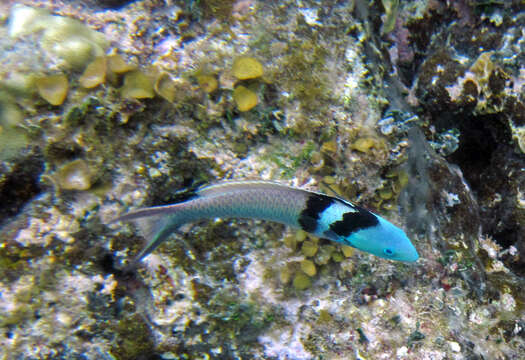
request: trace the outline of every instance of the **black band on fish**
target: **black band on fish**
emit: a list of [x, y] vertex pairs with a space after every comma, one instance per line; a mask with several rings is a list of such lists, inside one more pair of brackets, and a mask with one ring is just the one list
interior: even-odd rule
[[336, 200], [325, 195], [315, 193], [311, 193], [307, 199], [305, 208], [301, 212], [299, 216], [298, 222], [303, 230], [307, 232], [313, 232], [316, 230], [321, 213], [329, 207]]
[[334, 233], [342, 237], [346, 237], [356, 231], [378, 225], [379, 221], [375, 215], [364, 209], [358, 206], [354, 205], [352, 206], [358, 211], [352, 212], [348, 212], [343, 214], [342, 219], [330, 225], [330, 230]]

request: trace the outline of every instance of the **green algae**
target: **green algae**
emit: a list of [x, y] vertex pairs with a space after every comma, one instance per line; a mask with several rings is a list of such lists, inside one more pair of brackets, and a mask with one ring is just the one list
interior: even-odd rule
[[[43, 296], [44, 292], [51, 292], [55, 290], [59, 282], [56, 269], [52, 267], [47, 267], [43, 269], [36, 275], [30, 274], [30, 270], [28, 264], [29, 259], [35, 260], [44, 254], [41, 248], [33, 247], [36, 249], [24, 249], [20, 253], [21, 260], [16, 261], [13, 255], [3, 256], [6, 254], [0, 254], [0, 275], [13, 286], [14, 292], [15, 308], [0, 318], [0, 326], [22, 326], [26, 323], [34, 321], [38, 318], [38, 312], [46, 302]], [[26, 262], [27, 266], [18, 266], [20, 261]], [[16, 271], [16, 277], [13, 277], [12, 271]], [[8, 263], [7, 265], [11, 269], [5, 269], [4, 266]]]
[[79, 83], [85, 88], [93, 88], [105, 82], [106, 78], [107, 66], [107, 61], [106, 57], [99, 56], [88, 65], [79, 79]]
[[192, 0], [187, 2], [188, 11], [193, 14], [198, 18], [202, 17], [206, 19], [211, 19], [215, 18], [222, 21], [227, 22], [229, 21], [232, 14], [233, 7], [235, 3], [235, 0]]
[[124, 98], [137, 99], [143, 99], [152, 98], [155, 96], [154, 87], [153, 83], [150, 77], [140, 71], [133, 71], [126, 74], [124, 78], [124, 83], [121, 89], [121, 93]]
[[271, 311], [269, 312], [262, 309], [259, 304], [252, 302], [240, 302], [233, 298], [227, 299], [222, 298], [218, 299], [214, 299], [210, 305], [214, 311], [210, 314], [210, 318], [216, 321], [212, 325], [210, 330], [221, 332], [226, 338], [239, 337], [244, 337], [251, 341], [255, 340], [259, 333], [270, 325], [274, 319], [274, 315]]
[[16, 127], [3, 127], [0, 124], [0, 161], [6, 161], [11, 160], [15, 158], [25, 149], [29, 146], [30, 142], [29, 132], [22, 128]]
[[218, 82], [215, 76], [202, 74], [203, 75], [197, 75], [196, 77], [200, 87], [201, 87], [203, 91], [207, 93], [211, 93], [215, 91], [218, 87]]
[[313, 257], [317, 253], [318, 249], [319, 249], [318, 244], [313, 241], [306, 241], [302, 243], [301, 251], [305, 256], [309, 257]]
[[292, 177], [299, 168], [309, 166], [312, 162], [312, 158], [319, 146], [313, 141], [310, 140], [302, 145], [300, 151], [296, 153], [290, 151], [286, 148], [276, 145], [275, 150], [262, 157], [261, 159], [274, 163], [280, 168], [284, 175], [284, 177]]
[[[320, 45], [318, 41], [315, 38], [303, 41], [293, 41], [288, 44], [288, 49], [283, 62], [284, 73], [276, 74], [280, 84], [289, 91], [291, 100], [298, 99], [306, 112], [322, 113], [322, 107], [326, 100], [330, 98], [330, 94], [328, 88], [328, 80], [325, 73], [326, 60], [329, 54], [325, 47]], [[297, 78], [296, 74], [303, 74], [304, 76]]]
[[340, 262], [344, 260], [344, 256], [341, 253], [335, 252], [330, 256], [332, 256], [332, 260], [337, 263], [338, 262]]
[[306, 275], [301, 273], [297, 273], [294, 278], [292, 283], [294, 288], [297, 290], [304, 290], [308, 289], [311, 285], [312, 283], [310, 277]]
[[382, 0], [382, 4], [385, 10], [385, 14], [386, 16], [381, 29], [381, 34], [387, 34], [391, 32], [394, 28], [396, 23], [399, 7], [399, 0]]
[[126, 317], [120, 319], [113, 330], [117, 336], [112, 346], [111, 353], [119, 359], [128, 360], [134, 360], [148, 354], [154, 353], [155, 346], [151, 332], [150, 326], [146, 322], [143, 317], [136, 313], [135, 315]]
[[242, 80], [251, 79], [261, 77], [263, 74], [263, 67], [261, 63], [257, 59], [250, 57], [238, 57], [234, 62], [232, 66], [232, 73], [237, 79]]
[[230, 287], [212, 287], [195, 280], [192, 282], [193, 292], [193, 298], [206, 312], [206, 320], [202, 326], [191, 323], [183, 330], [184, 336], [188, 338], [196, 336], [206, 341], [199, 346], [188, 343], [184, 345], [186, 351], [189, 356], [198, 354], [199, 352], [208, 351], [219, 346], [227, 353], [238, 347], [242, 353], [249, 354], [257, 344], [257, 338], [263, 331], [276, 322], [280, 321], [278, 312], [272, 308], [261, 304], [257, 301], [241, 298], [237, 290]]
[[0, 117], [0, 161], [5, 161], [17, 157], [23, 149], [27, 147], [30, 143], [30, 132], [23, 125], [23, 113], [14, 103], [13, 98], [0, 90]]
[[17, 247], [7, 244], [6, 246], [0, 247], [0, 277], [9, 281], [13, 281], [23, 274], [25, 270], [29, 268], [24, 251], [27, 249]]
[[321, 324], [329, 324], [334, 320], [333, 317], [328, 310], [323, 309], [319, 311], [319, 315], [317, 319], [317, 322]]
[[307, 275], [311, 277], [315, 276], [317, 272], [315, 264], [310, 260], [304, 260], [300, 262], [301, 270]]
[[416, 328], [410, 335], [407, 340], [407, 345], [410, 347], [412, 347], [424, 340], [426, 336], [419, 330], [420, 325], [421, 324], [417, 323]]
[[328, 264], [331, 259], [332, 255], [335, 251], [336, 247], [330, 244], [326, 244], [326, 245], [319, 246], [319, 248], [314, 257], [314, 260], [316, 264], [320, 265], [324, 265]]
[[[82, 188], [86, 190], [99, 181], [104, 182], [108, 181], [108, 167], [115, 157], [119, 143], [110, 140], [116, 131], [125, 131], [113, 120], [117, 112], [111, 109], [112, 105], [105, 99], [101, 101], [90, 95], [83, 102], [72, 107], [65, 115], [59, 132], [47, 125], [41, 130], [50, 135], [44, 148], [44, 156], [47, 161], [55, 166], [58, 184], [67, 172], [63, 166], [69, 164], [80, 165], [79, 169], [83, 169], [78, 174], [89, 175], [83, 179], [88, 180]], [[79, 162], [82, 158], [83, 164]], [[67, 184], [65, 188], [71, 187]], [[63, 167], [64, 171], [60, 171]], [[52, 174], [47, 174], [52, 177]]]
[[25, 304], [18, 306], [15, 310], [10, 312], [7, 316], [0, 320], [0, 326], [13, 326], [18, 324], [22, 324], [24, 322], [33, 318], [34, 316], [34, 309], [32, 306]]
[[43, 76], [36, 79], [35, 84], [37, 88], [39, 95], [50, 104], [54, 106], [58, 106], [62, 104], [65, 100], [67, 96], [69, 88], [69, 83], [66, 75], [62, 74], [55, 74], [47, 76]]
[[243, 112], [248, 111], [255, 107], [258, 103], [257, 94], [252, 90], [241, 85], [239, 85], [234, 89], [233, 93], [233, 97], [239, 111]]

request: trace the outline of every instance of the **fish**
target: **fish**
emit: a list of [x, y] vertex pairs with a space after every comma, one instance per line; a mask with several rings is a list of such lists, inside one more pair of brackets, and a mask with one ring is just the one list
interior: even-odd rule
[[182, 225], [205, 219], [224, 218], [242, 218], [266, 220], [280, 223], [335, 242], [349, 246], [385, 259], [407, 262], [416, 262], [419, 257], [418, 252], [403, 230], [380, 216], [344, 199], [271, 181], [246, 180], [242, 181], [226, 181], [200, 188], [183, 201], [168, 205], [156, 206], [134, 210], [116, 218], [110, 222], [135, 221], [148, 242], [131, 263], [136, 264], [153, 251]]

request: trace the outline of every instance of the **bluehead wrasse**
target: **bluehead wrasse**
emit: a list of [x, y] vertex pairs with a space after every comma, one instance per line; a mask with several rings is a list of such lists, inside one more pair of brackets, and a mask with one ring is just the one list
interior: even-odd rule
[[196, 191], [190, 198], [176, 204], [144, 208], [129, 212], [111, 221], [136, 221], [148, 243], [136, 257], [132, 264], [139, 262], [156, 248], [182, 225], [204, 219], [223, 218], [248, 218], [272, 221], [303, 230], [316, 236], [350, 246], [386, 259], [410, 262], [416, 261], [419, 256], [414, 246], [402, 230], [383, 218], [361, 207], [342, 199], [273, 182], [263, 181], [230, 181], [204, 187]]

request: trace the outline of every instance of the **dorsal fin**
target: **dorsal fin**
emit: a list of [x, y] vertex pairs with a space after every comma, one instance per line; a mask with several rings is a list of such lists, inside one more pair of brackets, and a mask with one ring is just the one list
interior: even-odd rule
[[216, 184], [210, 185], [197, 190], [197, 194], [200, 196], [212, 196], [216, 194], [221, 194], [230, 190], [256, 189], [258, 190], [282, 188], [287, 190], [300, 192], [303, 193], [309, 193], [310, 191], [305, 190], [284, 184], [277, 182], [272, 181], [256, 180], [242, 180], [236, 181], [228, 181], [220, 182]]

